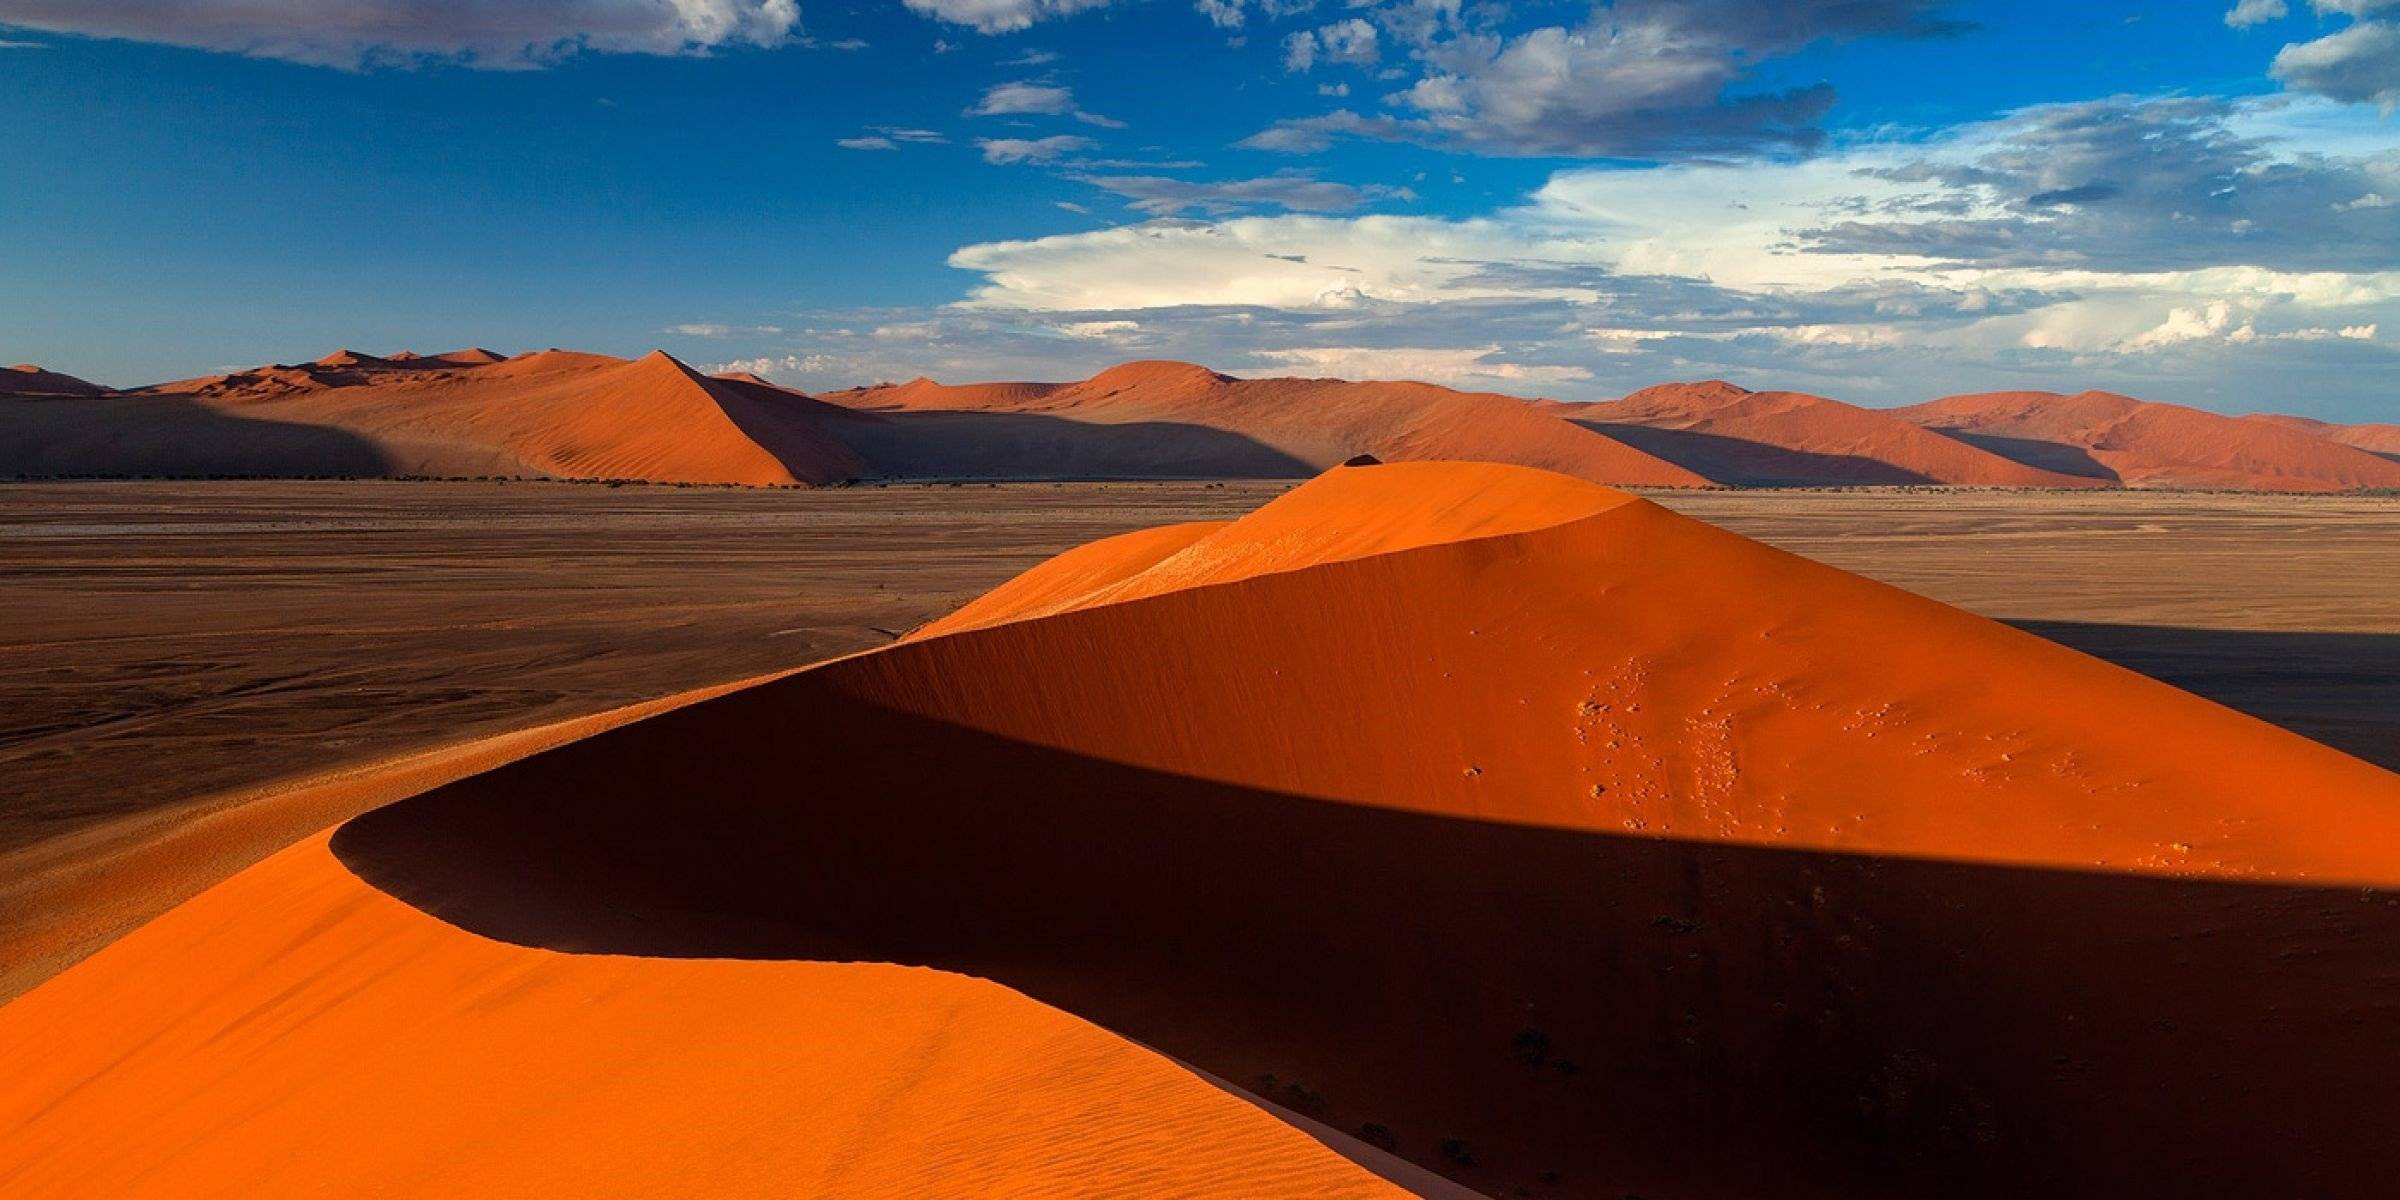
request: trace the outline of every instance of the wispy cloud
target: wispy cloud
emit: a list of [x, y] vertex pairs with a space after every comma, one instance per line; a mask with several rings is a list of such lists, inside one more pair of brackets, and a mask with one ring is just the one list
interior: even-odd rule
[[1107, 128], [1124, 128], [1124, 122], [1085, 111], [1078, 107], [1069, 88], [1060, 86], [1029, 82], [1011, 82], [995, 85], [988, 89], [978, 103], [967, 110], [968, 115], [985, 117], [998, 116], [1056, 116], [1069, 117], [1087, 124]]
[[996, 139], [980, 138], [975, 141], [986, 161], [994, 164], [1049, 163], [1067, 155], [1095, 148], [1097, 144], [1088, 138], [1074, 135], [1055, 135], [1036, 139]]
[[967, 26], [988, 35], [1017, 31], [1030, 27], [1034, 23], [1106, 6], [1111, 0], [903, 0], [910, 10], [941, 21]]
[[737, 45], [771, 47], [793, 40], [800, 22], [796, 0], [654, 0], [631, 4], [616, 0], [335, 0], [111, 0], [103, 5], [74, 0], [0, 0], [0, 26], [160, 43], [343, 68], [447, 61], [488, 68], [536, 67], [583, 51], [678, 55]]

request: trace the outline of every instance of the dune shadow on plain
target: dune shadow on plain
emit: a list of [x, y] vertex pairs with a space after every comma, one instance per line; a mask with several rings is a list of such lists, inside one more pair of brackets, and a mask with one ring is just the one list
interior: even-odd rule
[[1932, 431], [2029, 467], [2116, 484], [2124, 482], [2116, 472], [2092, 456], [2086, 448], [2078, 445], [2029, 438], [2011, 437], [1960, 429], [1929, 426]]
[[52, 399], [0, 398], [0, 477], [345, 477], [382, 477], [399, 473], [392, 459], [372, 441], [338, 428], [231, 414], [176, 395]]
[[1514, 826], [1329, 802], [1105, 762], [861, 703], [820, 669], [566, 746], [351, 820], [332, 839], [338, 857], [369, 884], [465, 930], [517, 944], [579, 953], [904, 962], [983, 976], [1124, 1034], [1492, 1194], [1576, 1195], [2374, 1195], [2400, 1168], [2400, 1088], [2400, 894], [1803, 852]]
[[2013, 626], [2152, 677], [2275, 724], [2391, 770], [2400, 771], [2400, 634], [2341, 632], [2223, 630], [2081, 622], [2015, 620]]
[[880, 476], [899, 478], [1094, 480], [1160, 477], [1242, 479], [1304, 478], [1316, 474], [1318, 467], [1243, 434], [1201, 425], [1166, 421], [1099, 423], [1037, 413], [863, 409], [857, 413], [877, 420], [844, 425], [839, 434]]
[[1736, 487], [1877, 486], [1930, 485], [1940, 481], [1886, 462], [1861, 456], [1816, 453], [1717, 434], [1633, 424], [1580, 420], [1572, 422], [1705, 476], [1718, 483]]

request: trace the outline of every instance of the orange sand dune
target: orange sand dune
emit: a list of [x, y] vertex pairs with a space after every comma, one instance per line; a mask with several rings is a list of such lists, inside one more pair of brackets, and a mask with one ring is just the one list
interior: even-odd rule
[[990, 383], [949, 387], [925, 381], [827, 394], [830, 401], [892, 417], [887, 426], [850, 437], [878, 474], [905, 476], [1036, 477], [1065, 475], [1301, 477], [1364, 452], [1386, 460], [1489, 460], [1540, 467], [1596, 481], [1631, 485], [1700, 486], [1706, 478], [1512, 399], [1407, 382], [1353, 382], [1325, 379], [1235, 379], [1186, 363], [1133, 361], [1074, 384]]
[[2036, 467], [2135, 487], [2216, 488], [2264, 491], [2323, 492], [2400, 486], [2400, 463], [2274, 423], [2233, 418], [2177, 405], [2148, 402], [2110, 393], [2090, 391], [2071, 396], [2045, 392], [1999, 392], [1950, 397], [1893, 411], [1896, 416]]
[[2093, 487], [2096, 481], [2028, 466], [1908, 423], [1886, 413], [1798, 392], [1752, 392], [1722, 381], [1654, 385], [1611, 403], [1566, 406], [1561, 415], [1727, 484], [1781, 486], [1805, 485], [1934, 484], [1992, 487]]
[[2343, 424], [2290, 415], [2263, 414], [2248, 414], [2242, 419], [2273, 424], [2360, 449], [2388, 458], [2400, 458], [2400, 424], [2382, 423]]
[[[203, 895], [76, 971], [0, 1011], [0, 1049], [12, 1064], [0, 1100], [0, 1191], [27, 1196], [816, 1196], [1039, 1195], [1396, 1196], [1404, 1193], [1272, 1117], [1152, 1053], [992, 982], [905, 966], [584, 956], [523, 949], [465, 934], [364, 885], [331, 856], [321, 833]], [[109, 1024], [143, 1031], [137, 1053], [111, 1070], [27, 1036], [41, 1029], [93, 1031], [102, 1004]], [[145, 983], [108, 968], [158, 959], [208, 964], [200, 975]]]
[[73, 396], [86, 397], [104, 394], [108, 389], [73, 376], [47, 370], [31, 363], [20, 363], [0, 371], [0, 396], [16, 395], [35, 396]]
[[1113, 540], [1054, 560], [913, 640], [668, 711], [394, 804], [240, 875], [1, 1010], [0, 1130], [0, 1188], [34, 1192], [479, 1191], [1323, 1194], [1373, 1185], [1317, 1140], [1296, 1140], [1145, 1053], [1022, 998], [1083, 1018], [1491, 1195], [2378, 1195], [2400, 1164], [2391, 963], [2400, 960], [2400, 777], [2024, 633], [1755, 544], [1602, 487], [1501, 465], [1397, 464], [1339, 469], [1240, 521]]
[[836, 481], [862, 473], [858, 459], [827, 427], [871, 420], [779, 389], [707, 378], [660, 352], [632, 361], [555, 350], [502, 361], [482, 350], [394, 361], [343, 350], [318, 361], [161, 385], [97, 404], [18, 409], [0, 418], [10, 436], [0, 446], [0, 474], [452, 475], [500, 475], [777, 485]]

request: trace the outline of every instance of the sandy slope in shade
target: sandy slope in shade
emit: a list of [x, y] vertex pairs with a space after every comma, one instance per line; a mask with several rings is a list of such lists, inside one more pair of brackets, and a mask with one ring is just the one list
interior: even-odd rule
[[375, 812], [235, 878], [0, 1011], [0, 1057], [39, 1062], [0, 1090], [0, 1186], [199, 1191], [323, 1175], [442, 1192], [456, 1161], [496, 1188], [608, 1169], [623, 1190], [844, 1179], [906, 1191], [1168, 1190], [1190, 1178], [1235, 1194], [1315, 1194], [1365, 1181], [1085, 1027], [954, 976], [787, 960], [923, 962], [1001, 983], [1490, 1192], [1545, 1195], [2376, 1194], [2398, 1169], [2400, 1038], [2388, 984], [2400, 937], [2400, 778], [2031, 636], [1737, 538], [1602, 487], [1500, 466], [1398, 464], [1337, 470], [1245, 520], [1104, 543], [1035, 568], [964, 627], [777, 679], [578, 741]]
[[1423, 383], [1282, 378], [1237, 380], [1185, 362], [1131, 362], [1073, 384], [991, 383], [946, 386], [922, 379], [899, 385], [826, 394], [835, 403], [894, 416], [888, 428], [857, 430], [853, 442], [880, 474], [1034, 476], [1049, 474], [1304, 476], [1364, 452], [1388, 461], [1457, 459], [1508, 462], [1623, 485], [1700, 486], [1709, 481], [1697, 474], [1560, 419], [1509, 396], [1461, 392]]
[[21, 363], [0, 370], [0, 395], [53, 396], [89, 397], [104, 394], [107, 389], [70, 375], [47, 370], [36, 365]]
[[2324, 492], [2400, 486], [2400, 463], [2276, 422], [2228, 417], [2196, 409], [2090, 390], [2073, 396], [2031, 391], [1964, 394], [1892, 411], [1893, 415], [2036, 467], [2139, 487], [2212, 488], [2263, 491]]
[[1654, 385], [1614, 402], [1560, 407], [1560, 414], [1724, 483], [1739, 485], [1937, 484], [1988, 487], [2086, 487], [2099, 482], [2031, 467], [1919, 427], [1885, 413], [1803, 393], [1783, 391], [1753, 392], [1722, 381]]
[[309, 363], [183, 381], [73, 404], [13, 405], [1, 415], [0, 474], [513, 475], [770, 485], [837, 481], [861, 473], [858, 459], [825, 425], [861, 421], [845, 410], [750, 382], [706, 378], [661, 352], [634, 361], [552, 350], [501, 361], [485, 350], [390, 359], [343, 350]]

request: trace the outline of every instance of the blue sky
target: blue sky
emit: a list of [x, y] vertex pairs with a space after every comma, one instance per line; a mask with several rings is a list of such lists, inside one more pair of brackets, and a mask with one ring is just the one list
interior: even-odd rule
[[1233, 372], [1405, 376], [1524, 394], [1598, 399], [1658, 380], [1717, 376], [1886, 404], [1975, 388], [2100, 386], [2232, 411], [2272, 408], [2351, 420], [2400, 418], [2400, 0], [2253, 0], [2110, 5], [2032, 0], [1616, 0], [1615, 4], [1391, 0], [914, 0], [840, 5], [749, 0], [0, 0], [0, 354], [123, 385], [345, 347], [650, 349], [820, 388], [890, 378], [1070, 377], [1127, 357], [1187, 357]]

